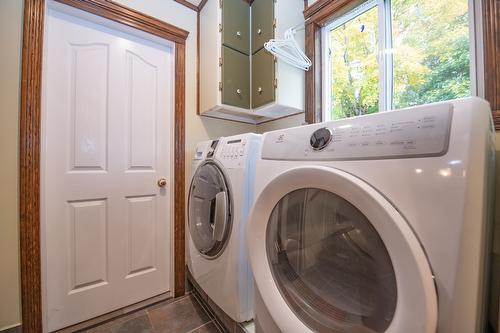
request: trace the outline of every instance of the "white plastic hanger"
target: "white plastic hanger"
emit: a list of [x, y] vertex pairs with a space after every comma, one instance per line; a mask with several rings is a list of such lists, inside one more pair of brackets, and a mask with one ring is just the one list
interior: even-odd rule
[[286, 30], [284, 34], [284, 39], [272, 39], [265, 43], [264, 44], [265, 49], [267, 50], [279, 59], [293, 66], [303, 70], [308, 71], [312, 63], [299, 46], [294, 37], [297, 31], [296, 27], [293, 27]]

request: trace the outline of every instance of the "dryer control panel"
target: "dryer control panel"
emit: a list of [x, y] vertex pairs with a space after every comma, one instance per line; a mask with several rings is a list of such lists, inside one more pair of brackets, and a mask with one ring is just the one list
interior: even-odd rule
[[265, 133], [262, 150], [262, 158], [280, 160], [350, 160], [439, 156], [447, 153], [453, 109], [453, 105], [449, 103], [438, 103], [395, 111], [383, 112], [376, 114], [311, 125]]

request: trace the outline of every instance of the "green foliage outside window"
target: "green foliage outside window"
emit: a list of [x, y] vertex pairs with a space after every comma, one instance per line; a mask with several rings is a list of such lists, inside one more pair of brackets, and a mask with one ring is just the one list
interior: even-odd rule
[[[393, 56], [392, 97], [392, 109], [469, 96], [470, 94], [470, 65], [468, 0], [445, 1], [441, 0], [391, 0], [392, 22], [392, 38], [393, 48], [384, 50]], [[379, 112], [380, 80], [380, 72], [378, 59], [379, 47], [379, 27], [378, 8], [374, 7], [359, 16], [336, 28], [330, 32], [331, 72], [332, 82], [331, 93], [332, 119]]]

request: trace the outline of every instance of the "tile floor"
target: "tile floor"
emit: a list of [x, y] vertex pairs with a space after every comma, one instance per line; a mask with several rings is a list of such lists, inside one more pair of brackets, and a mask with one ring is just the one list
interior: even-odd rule
[[218, 327], [214, 319], [196, 300], [192, 294], [190, 294], [175, 300], [169, 300], [152, 305], [146, 308], [123, 316], [95, 327], [82, 331], [82, 333], [185, 333], [224, 333]]

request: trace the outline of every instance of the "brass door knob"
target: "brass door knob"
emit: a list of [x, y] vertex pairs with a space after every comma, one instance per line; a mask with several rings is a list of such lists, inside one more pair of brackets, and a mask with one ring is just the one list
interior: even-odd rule
[[157, 185], [162, 188], [166, 186], [167, 182], [168, 181], [164, 178], [160, 178], [157, 182]]

